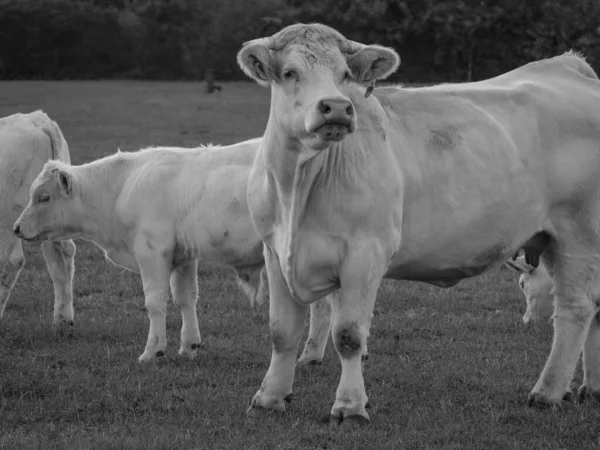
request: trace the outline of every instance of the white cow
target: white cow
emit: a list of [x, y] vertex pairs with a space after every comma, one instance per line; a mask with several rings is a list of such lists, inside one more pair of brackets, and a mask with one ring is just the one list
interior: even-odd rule
[[31, 200], [14, 225], [14, 231], [20, 238], [32, 241], [51, 239], [82, 238], [92, 241], [105, 251], [107, 259], [120, 266], [141, 274], [150, 326], [146, 348], [138, 360], [147, 361], [163, 355], [166, 347], [166, 310], [170, 285], [174, 302], [180, 309], [182, 320], [180, 355], [194, 358], [201, 340], [196, 311], [198, 290], [197, 279], [197, 260], [235, 267], [240, 282], [251, 297], [260, 299], [260, 272], [263, 267], [262, 243], [253, 226], [248, 212], [246, 198], [247, 178], [260, 139], [254, 139], [230, 146], [189, 149], [158, 147], [135, 152], [121, 152], [80, 166], [54, 161], [47, 162], [31, 187]]
[[552, 294], [552, 278], [542, 263], [537, 267], [533, 267], [525, 262], [522, 256], [513, 261], [511, 259], [504, 264], [509, 267], [517, 271], [520, 275], [518, 281], [521, 290], [525, 296], [526, 304], [526, 310], [522, 319], [524, 324], [547, 322], [551, 319], [554, 309], [553, 303], [554, 297]]
[[[139, 361], [147, 361], [164, 354], [166, 343], [166, 307], [170, 283], [175, 305], [181, 310], [182, 323], [180, 355], [194, 357], [201, 341], [196, 312], [198, 290], [196, 272], [198, 261], [232, 266], [236, 270], [238, 283], [251, 300], [262, 301], [265, 294], [261, 280], [261, 270], [264, 266], [262, 242], [253, 225], [248, 211], [246, 198], [247, 178], [261, 138], [257, 138], [226, 147], [215, 146], [192, 149], [157, 147], [135, 152], [121, 152], [77, 167], [53, 161], [46, 164], [32, 185], [30, 202], [14, 225], [14, 233], [26, 240], [60, 239], [80, 237], [92, 241], [105, 251], [107, 259], [120, 266], [141, 274], [150, 324], [147, 346]], [[324, 348], [315, 348], [313, 342], [322, 342], [321, 330], [312, 328], [300, 364], [322, 360]], [[316, 319], [328, 324], [328, 315]]]
[[600, 108], [600, 82], [591, 67], [579, 56], [572, 53], [529, 64], [486, 81], [419, 88], [384, 87], [372, 90], [374, 82], [393, 73], [400, 63], [397, 53], [389, 48], [350, 41], [333, 29], [319, 24], [294, 24], [269, 37], [246, 42], [237, 57], [245, 74], [271, 89], [270, 116], [248, 182], [248, 200], [251, 217], [265, 244], [265, 258], [270, 290], [270, 318], [273, 347], [270, 366], [250, 408], [285, 409], [285, 400], [292, 392], [295, 354], [307, 305], [334, 291], [332, 336], [342, 364], [342, 373], [331, 414], [334, 421], [369, 421], [360, 355], [366, 344], [376, 294], [382, 278], [416, 280], [447, 287], [499, 265], [540, 230], [551, 238], [541, 257], [555, 285], [554, 339], [550, 356], [528, 399], [529, 404], [558, 404], [567, 396], [578, 358], [583, 348], [584, 382], [579, 391], [580, 398], [600, 391], [600, 323], [592, 320], [599, 308], [590, 292], [597, 288], [600, 257]]
[[[2, 214], [0, 218], [0, 317], [2, 317], [11, 292], [25, 263], [21, 240], [14, 236], [12, 230], [14, 222], [25, 207], [29, 199], [29, 190], [33, 180], [38, 174], [47, 160], [54, 159], [68, 163], [70, 159], [68, 146], [58, 125], [40, 110], [26, 114], [15, 114], [0, 119], [0, 210]], [[72, 286], [76, 247], [71, 240], [54, 240], [42, 242], [42, 250], [54, 288], [54, 307], [53, 326], [72, 325], [74, 318]]]

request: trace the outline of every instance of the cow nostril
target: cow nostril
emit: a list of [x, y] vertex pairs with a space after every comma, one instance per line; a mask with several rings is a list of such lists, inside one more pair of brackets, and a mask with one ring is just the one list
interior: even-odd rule
[[346, 109], [346, 113], [350, 118], [353, 114], [353, 109], [351, 105], [349, 105]]
[[331, 108], [328, 104], [324, 102], [320, 102], [319, 107], [320, 112], [325, 115], [329, 114], [331, 112]]
[[15, 225], [13, 231], [15, 235], [18, 235], [20, 231], [20, 227], [19, 225]]

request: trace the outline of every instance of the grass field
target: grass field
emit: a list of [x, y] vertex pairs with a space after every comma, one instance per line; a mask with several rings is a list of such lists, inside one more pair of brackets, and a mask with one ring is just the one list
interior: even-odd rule
[[[136, 362], [145, 344], [148, 325], [139, 276], [107, 264], [100, 251], [88, 243], [77, 242], [75, 282], [75, 330], [72, 336], [55, 334], [51, 329], [53, 296], [51, 283], [38, 246], [26, 244], [27, 262], [0, 325], [0, 449], [507, 449], [598, 449], [600, 432], [600, 404], [569, 405], [553, 410], [528, 409], [525, 401], [547, 358], [552, 336], [550, 324], [526, 329], [520, 321], [525, 307], [513, 272], [496, 270], [447, 290], [409, 282], [384, 282], [378, 295], [365, 370], [366, 389], [372, 403], [370, 427], [345, 434], [327, 424], [340, 374], [338, 357], [330, 344], [323, 365], [297, 370], [294, 400], [284, 415], [265, 414], [258, 420], [248, 420], [244, 414], [266, 371], [270, 357], [267, 305], [253, 312], [228, 271], [217, 267], [199, 271], [200, 297], [198, 310], [204, 346], [194, 362], [177, 358], [180, 315], [171, 303], [168, 314], [168, 345], [166, 355], [148, 366]], [[268, 117], [269, 92], [251, 83], [226, 83], [223, 92], [207, 95], [197, 83], [96, 82], [0, 82], [0, 116], [42, 108], [61, 126], [76, 165], [114, 152], [118, 147], [128, 151], [148, 145], [194, 145], [210, 142], [225, 144], [260, 135]], [[581, 382], [581, 369], [577, 367], [575, 387]]]

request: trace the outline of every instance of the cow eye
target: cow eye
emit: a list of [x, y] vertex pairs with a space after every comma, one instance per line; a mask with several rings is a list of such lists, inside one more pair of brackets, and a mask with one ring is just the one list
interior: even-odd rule
[[285, 80], [291, 80], [297, 78], [297, 74], [294, 70], [290, 69], [285, 69], [287, 70], [284, 70], [282, 75]]
[[38, 196], [37, 201], [39, 203], [45, 203], [49, 201], [50, 200], [50, 196], [46, 194], [42, 194]]
[[352, 73], [348, 70], [346, 70], [343, 75], [342, 80], [344, 82], [348, 82], [352, 80], [353, 78], [353, 77]]

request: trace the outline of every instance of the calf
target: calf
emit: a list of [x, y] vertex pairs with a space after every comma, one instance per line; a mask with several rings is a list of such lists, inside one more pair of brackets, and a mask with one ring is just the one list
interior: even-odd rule
[[[68, 146], [58, 125], [40, 110], [26, 114], [15, 114], [0, 119], [0, 209], [2, 213], [0, 217], [0, 318], [2, 316], [10, 295], [25, 262], [21, 240], [14, 236], [12, 232], [13, 223], [27, 205], [30, 187], [34, 179], [48, 160], [57, 160], [67, 163], [71, 162]], [[42, 242], [42, 250], [54, 288], [54, 307], [53, 326], [58, 327], [64, 324], [72, 325], [74, 317], [72, 287], [74, 267], [75, 244], [69, 239], [64, 240], [55, 239]]]
[[115, 264], [141, 274], [150, 327], [146, 347], [139, 360], [148, 361], [163, 355], [166, 347], [166, 310], [170, 285], [174, 301], [182, 315], [181, 343], [179, 354], [191, 358], [195, 356], [201, 340], [196, 311], [198, 289], [196, 276], [198, 260], [235, 267], [239, 281], [252, 298], [260, 298], [260, 272], [264, 265], [262, 243], [251, 222], [246, 201], [247, 178], [260, 139], [254, 139], [226, 147], [210, 147], [191, 149], [157, 147], [135, 152], [122, 152], [79, 166], [57, 161], [47, 162], [31, 187], [31, 197], [27, 206], [14, 225], [14, 233], [21, 238], [30, 241], [82, 238], [92, 241], [105, 251], [106, 257]]
[[545, 322], [549, 321], [552, 316], [554, 309], [552, 287], [552, 279], [545, 267], [542, 264], [537, 267], [528, 264], [522, 255], [514, 260], [509, 260], [504, 264], [520, 273], [519, 282], [520, 289], [524, 293], [526, 302], [526, 311], [523, 317], [523, 321], [526, 326], [532, 323]]

